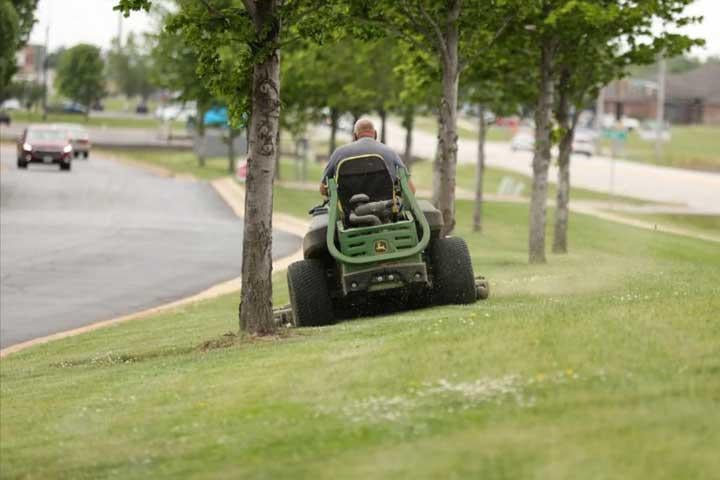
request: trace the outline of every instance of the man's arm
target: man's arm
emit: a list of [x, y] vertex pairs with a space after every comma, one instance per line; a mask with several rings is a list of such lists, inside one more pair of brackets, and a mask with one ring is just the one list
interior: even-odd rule
[[321, 182], [319, 187], [319, 191], [322, 196], [327, 197], [328, 195], [327, 180], [329, 176], [334, 176], [334, 166], [336, 162], [336, 151], [331, 156], [326, 165], [322, 175]]
[[397, 168], [403, 168], [407, 173], [408, 181], [408, 185], [413, 194], [417, 193], [416, 192], [416, 188], [410, 176], [410, 173], [399, 155], [393, 151], [394, 155], [394, 161]]

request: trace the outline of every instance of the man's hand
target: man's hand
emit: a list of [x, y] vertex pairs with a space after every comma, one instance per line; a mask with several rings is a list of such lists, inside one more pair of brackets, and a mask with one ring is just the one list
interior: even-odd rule
[[319, 189], [321, 195], [325, 197], [329, 196], [328, 195], [328, 189], [326, 184], [321, 182]]

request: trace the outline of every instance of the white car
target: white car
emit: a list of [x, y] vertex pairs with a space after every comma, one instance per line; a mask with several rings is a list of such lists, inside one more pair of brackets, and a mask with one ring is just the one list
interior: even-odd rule
[[[595, 141], [596, 135], [593, 130], [585, 129], [578, 129], [575, 133], [573, 144], [573, 153], [591, 156], [595, 153]], [[528, 128], [519, 130], [510, 142], [511, 151], [534, 151], [534, 131]]]
[[510, 145], [512, 151], [534, 151], [534, 132], [530, 129], [524, 128], [526, 129], [521, 129], [515, 134], [511, 140]]
[[155, 116], [159, 119], [163, 121], [178, 120], [176, 121], [187, 122], [188, 118], [197, 116], [197, 111], [194, 105], [189, 103], [184, 105], [180, 104], [171, 104], [158, 107], [155, 112]]
[[16, 110], [20, 110], [22, 108], [21, 105], [20, 101], [17, 99], [12, 98], [6, 100], [0, 104], [0, 109], [10, 111]]

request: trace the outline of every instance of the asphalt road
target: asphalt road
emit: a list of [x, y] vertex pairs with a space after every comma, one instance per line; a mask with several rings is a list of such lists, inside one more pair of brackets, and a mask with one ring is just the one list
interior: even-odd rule
[[[16, 169], [14, 149], [3, 146], [0, 151], [0, 346], [5, 347], [24, 341], [138, 311], [196, 293], [214, 284], [239, 276], [241, 269], [242, 224], [208, 184], [197, 181], [157, 177], [141, 170], [92, 156], [89, 161], [76, 160], [72, 172], [61, 172], [54, 166], [32, 166], [26, 171]], [[276, 231], [273, 244], [275, 258], [292, 253], [301, 243], [298, 237]]]

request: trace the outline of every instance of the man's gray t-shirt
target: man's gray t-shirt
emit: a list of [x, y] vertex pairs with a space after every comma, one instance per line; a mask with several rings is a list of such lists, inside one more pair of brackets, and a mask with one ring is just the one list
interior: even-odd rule
[[393, 179], [397, 179], [396, 168], [405, 166], [397, 153], [392, 149], [386, 145], [370, 137], [363, 137], [353, 142], [340, 147], [333, 152], [323, 173], [322, 179], [323, 183], [328, 177], [334, 177], [337, 166], [344, 159], [357, 156], [372, 154], [378, 154], [383, 158]]

